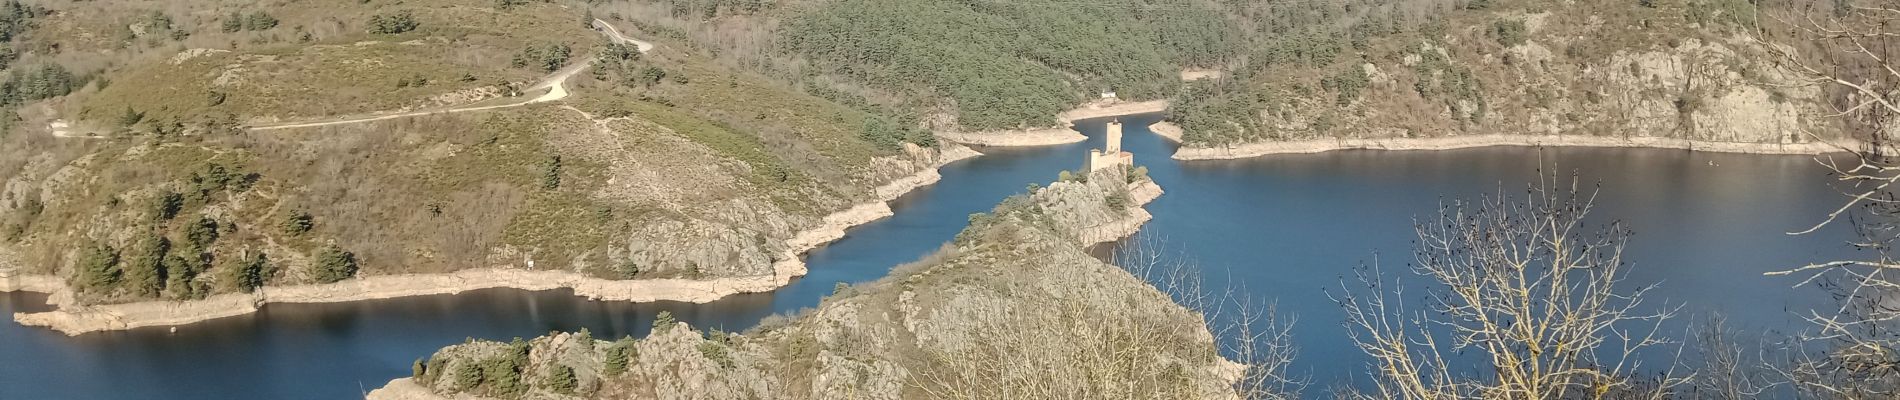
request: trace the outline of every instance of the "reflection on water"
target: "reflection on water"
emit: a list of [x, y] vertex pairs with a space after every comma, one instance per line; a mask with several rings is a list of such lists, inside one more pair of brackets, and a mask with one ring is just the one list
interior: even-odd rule
[[[1154, 117], [1131, 118], [1126, 146], [1169, 193], [1148, 207], [1157, 217], [1142, 231], [1195, 258], [1215, 286], [1232, 286], [1299, 319], [1294, 331], [1303, 355], [1294, 366], [1323, 384], [1351, 378], [1365, 362], [1345, 338], [1339, 311], [1322, 293], [1353, 266], [1377, 254], [1396, 271], [1408, 258], [1412, 219], [1432, 212], [1443, 198], [1522, 192], [1541, 164], [1603, 186], [1598, 218], [1627, 220], [1637, 233], [1628, 255], [1637, 265], [1630, 282], [1663, 284], [1652, 301], [1685, 305], [1687, 312], [1725, 312], [1738, 329], [1789, 329], [1793, 320], [1785, 310], [1806, 309], [1826, 299], [1808, 289], [1791, 289], [1787, 280], [1761, 277], [1762, 272], [1845, 253], [1845, 227], [1832, 227], [1815, 235], [1791, 237], [1782, 233], [1807, 227], [1837, 203], [1810, 157], [1725, 155], [1662, 150], [1492, 148], [1438, 152], [1351, 151], [1184, 164], [1167, 159], [1174, 146], [1137, 128]], [[1078, 168], [1090, 143], [1033, 149], [982, 149], [988, 155], [944, 168], [942, 183], [897, 200], [897, 215], [850, 231], [847, 238], [809, 254], [810, 274], [776, 293], [734, 296], [707, 304], [590, 302], [563, 291], [482, 290], [460, 294], [338, 304], [276, 304], [251, 315], [180, 327], [176, 333], [159, 328], [72, 337], [0, 322], [0, 399], [79, 398], [244, 398], [327, 399], [355, 397], [409, 371], [409, 363], [441, 347], [472, 338], [503, 340], [586, 328], [599, 338], [644, 335], [660, 310], [700, 327], [742, 330], [769, 315], [812, 307], [838, 283], [879, 279], [894, 265], [912, 261], [951, 239], [972, 213], [982, 212], [1031, 183], [1048, 183], [1061, 170]], [[41, 309], [44, 295], [0, 294], [0, 313]], [[1098, 138], [1102, 121], [1083, 121], [1081, 130]]]

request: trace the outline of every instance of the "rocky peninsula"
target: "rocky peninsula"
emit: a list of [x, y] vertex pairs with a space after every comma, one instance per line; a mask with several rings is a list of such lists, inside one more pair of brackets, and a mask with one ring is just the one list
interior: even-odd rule
[[1175, 303], [1168, 295], [1129, 271], [1139, 267], [1110, 265], [1088, 255], [1086, 245], [1129, 235], [1147, 218], [1141, 207], [1162, 191], [1133, 168], [1109, 168], [1006, 199], [994, 212], [972, 216], [972, 225], [934, 254], [894, 269], [891, 275], [873, 283], [841, 287], [815, 310], [770, 322], [743, 333], [703, 332], [661, 316], [648, 338], [601, 341], [583, 334], [561, 333], [511, 343], [475, 341], [448, 347], [415, 364], [413, 377], [395, 380], [369, 394], [369, 399], [532, 398], [610, 398], [633, 397], [672, 399], [911, 397], [1030, 398], [1070, 395], [1107, 398], [1238, 398], [1233, 388], [1245, 366], [1223, 358], [1199, 313]]

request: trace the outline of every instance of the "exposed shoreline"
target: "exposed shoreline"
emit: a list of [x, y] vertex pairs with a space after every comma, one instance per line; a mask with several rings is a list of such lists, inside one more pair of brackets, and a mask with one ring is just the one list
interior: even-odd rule
[[74, 305], [71, 289], [59, 277], [48, 275], [0, 275], [0, 292], [26, 291], [52, 294], [48, 301], [58, 309], [39, 313], [14, 313], [14, 321], [27, 326], [44, 326], [69, 335], [147, 327], [175, 326], [253, 313], [268, 303], [334, 303], [458, 293], [475, 290], [503, 288], [537, 291], [570, 288], [579, 296], [594, 300], [643, 302], [664, 301], [707, 303], [733, 294], [768, 292], [782, 287], [807, 271], [802, 254], [845, 236], [846, 229], [894, 215], [888, 203], [911, 191], [937, 182], [941, 177], [938, 169], [950, 163], [982, 155], [966, 146], [945, 146], [932, 166], [875, 188], [876, 199], [826, 216], [818, 226], [802, 231], [785, 241], [788, 248], [773, 265], [774, 275], [702, 280], [668, 279], [618, 281], [596, 278], [569, 271], [537, 271], [507, 268], [484, 268], [463, 270], [444, 274], [410, 274], [371, 276], [330, 284], [269, 286], [251, 294], [227, 293], [196, 301], [156, 301], [90, 306]]
[[1184, 129], [1179, 126], [1166, 121], [1159, 121], [1149, 126], [1151, 132], [1177, 145], [1183, 145]]
[[1171, 106], [1167, 99], [1137, 102], [1105, 101], [1091, 102], [1080, 107], [1058, 114], [1057, 118], [1064, 127], [974, 132], [941, 132], [937, 135], [943, 139], [968, 145], [995, 147], [1035, 147], [1068, 144], [1086, 141], [1088, 137], [1072, 129], [1074, 122], [1081, 120], [1163, 112]]
[[1616, 137], [1569, 135], [1552, 136], [1540, 135], [1474, 135], [1453, 137], [1425, 138], [1329, 139], [1251, 143], [1220, 147], [1182, 147], [1171, 157], [1176, 160], [1187, 161], [1239, 159], [1279, 154], [1305, 154], [1358, 149], [1400, 151], [1427, 150], [1448, 150], [1497, 146], [1540, 147], [1545, 146], [1562, 147], [1645, 148], [1669, 149], [1729, 153], [1778, 155], [1815, 155], [1845, 152], [1867, 146], [1860, 141], [1820, 142], [1782, 144], [1772, 143], [1719, 142], [1657, 137]]
[[1032, 147], [1068, 144], [1086, 141], [1088, 137], [1069, 128], [1050, 128], [1045, 129], [980, 132], [945, 132], [937, 134], [942, 139], [967, 145], [994, 147]]
[[[1164, 193], [1161, 187], [1151, 180], [1144, 180], [1127, 188], [1131, 205], [1126, 209], [1127, 213], [1123, 218], [1087, 227], [1079, 228], [1076, 239], [1084, 249], [1097, 244], [1112, 242], [1135, 234], [1152, 216], [1144, 207]], [[377, 400], [441, 400], [473, 398], [464, 393], [442, 394], [418, 382], [411, 375], [392, 379], [385, 384], [366, 393], [366, 399]], [[1224, 376], [1232, 376], [1229, 381], [1238, 379], [1239, 372], [1244, 366], [1223, 358], [1214, 366]], [[1214, 342], [1211, 331], [1205, 339], [1209, 344]]]

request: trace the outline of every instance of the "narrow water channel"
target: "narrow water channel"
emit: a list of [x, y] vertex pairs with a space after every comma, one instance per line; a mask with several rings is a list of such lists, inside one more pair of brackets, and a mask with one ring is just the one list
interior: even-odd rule
[[[1541, 163], [1603, 184], [1598, 217], [1628, 221], [1637, 233], [1628, 258], [1637, 265], [1630, 281], [1663, 283], [1653, 301], [1681, 304], [1691, 313], [1723, 312], [1740, 328], [1756, 330], [1796, 328], [1789, 310], [1807, 309], [1826, 299], [1820, 292], [1760, 273], [1851, 252], [1842, 243], [1852, 231], [1837, 226], [1806, 237], [1784, 235], [1817, 221], [1842, 199], [1829, 190], [1811, 157], [1708, 154], [1666, 150], [1493, 148], [1438, 152], [1350, 151], [1232, 161], [1178, 163], [1167, 158], [1174, 146], [1138, 127], [1155, 117], [1131, 118], [1126, 146], [1169, 193], [1148, 207], [1157, 216], [1142, 232], [1195, 259], [1213, 284], [1233, 287], [1298, 319], [1294, 330], [1303, 354], [1293, 368], [1321, 383], [1350, 380], [1364, 363], [1343, 333], [1338, 310], [1321, 291], [1376, 254], [1396, 272], [1408, 261], [1412, 218], [1432, 212], [1442, 199], [1499, 192], [1521, 194]], [[839, 282], [864, 282], [882, 277], [891, 267], [930, 253], [964, 227], [968, 214], [984, 211], [1032, 183], [1048, 183], [1060, 170], [1080, 167], [1087, 148], [1098, 145], [1101, 121], [1082, 123], [1092, 142], [1035, 149], [981, 149], [987, 155], [945, 167], [942, 182], [896, 201], [897, 216], [851, 230], [848, 237], [809, 254], [810, 274], [775, 293], [736, 296], [709, 304], [589, 302], [563, 291], [529, 292], [504, 289], [344, 304], [270, 305], [257, 314], [180, 327], [175, 334], [162, 328], [71, 336], [0, 322], [0, 398], [197, 399], [210, 398], [351, 399], [409, 372], [409, 362], [467, 338], [503, 340], [585, 328], [602, 338], [645, 334], [655, 314], [664, 310], [696, 326], [739, 331], [767, 316], [812, 307]], [[0, 314], [42, 308], [43, 295], [0, 294]]]

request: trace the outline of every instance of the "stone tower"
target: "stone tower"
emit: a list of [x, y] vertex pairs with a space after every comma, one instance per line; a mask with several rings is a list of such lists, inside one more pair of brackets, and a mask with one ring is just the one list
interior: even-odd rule
[[1120, 165], [1133, 165], [1132, 154], [1123, 151], [1121, 145], [1123, 133], [1123, 126], [1119, 119], [1113, 119], [1106, 125], [1103, 148], [1090, 150], [1088, 165], [1090, 171], [1102, 169]]

